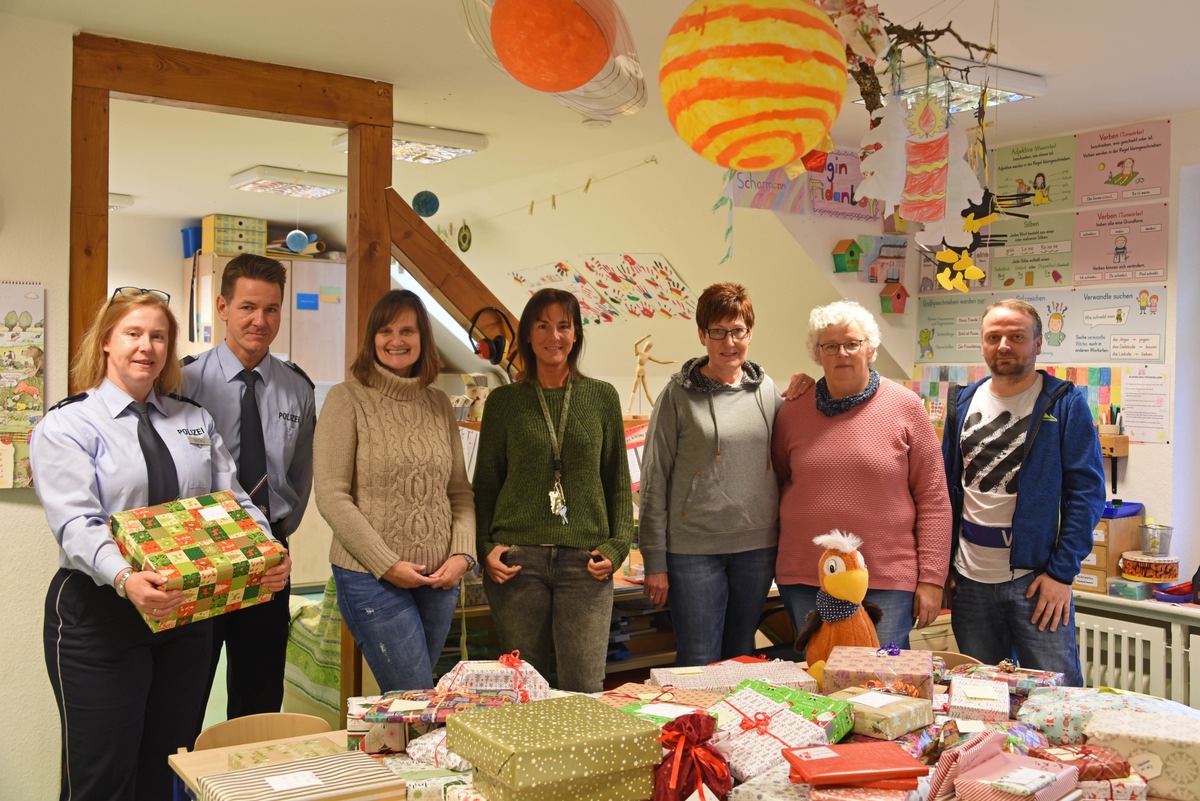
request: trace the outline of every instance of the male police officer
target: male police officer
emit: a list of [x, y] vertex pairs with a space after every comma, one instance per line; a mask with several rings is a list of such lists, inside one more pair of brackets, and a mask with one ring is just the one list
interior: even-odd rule
[[[219, 433], [238, 465], [238, 481], [269, 520], [274, 536], [286, 546], [288, 536], [297, 529], [306, 508], [312, 484], [315, 407], [313, 384], [297, 366], [270, 357], [269, 350], [279, 330], [287, 270], [277, 261], [260, 255], [242, 254], [231, 260], [224, 270], [216, 314], [227, 324], [225, 340], [208, 352], [184, 360], [184, 394], [197, 400], [214, 417]], [[289, 622], [289, 588], [283, 589], [270, 602], [213, 618], [214, 633], [209, 678], [210, 689], [224, 643], [227, 658], [228, 718], [280, 710]]]

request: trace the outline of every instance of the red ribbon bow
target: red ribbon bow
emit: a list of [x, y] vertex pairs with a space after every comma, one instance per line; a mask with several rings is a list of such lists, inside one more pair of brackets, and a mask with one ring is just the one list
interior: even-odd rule
[[519, 650], [514, 650], [509, 654], [504, 654], [500, 656], [498, 660], [501, 665], [511, 668], [514, 672], [514, 681], [513, 688], [518, 694], [521, 702], [529, 702], [529, 694], [525, 688], [525, 684], [521, 669], [524, 663], [520, 658], [520, 654]]

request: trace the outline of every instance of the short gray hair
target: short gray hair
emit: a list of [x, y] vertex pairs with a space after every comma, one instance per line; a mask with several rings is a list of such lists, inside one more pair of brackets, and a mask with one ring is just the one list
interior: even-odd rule
[[818, 345], [819, 335], [829, 326], [857, 324], [862, 331], [872, 351], [871, 362], [875, 360], [881, 340], [881, 333], [874, 315], [863, 306], [853, 301], [841, 300], [813, 309], [810, 313], [807, 340], [810, 354], [819, 364], [820, 360]]

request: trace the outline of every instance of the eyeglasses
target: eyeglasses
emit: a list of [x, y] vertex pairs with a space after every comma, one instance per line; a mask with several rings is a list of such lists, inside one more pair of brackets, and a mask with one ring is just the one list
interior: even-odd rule
[[828, 356], [836, 356], [840, 350], [844, 350], [848, 354], [853, 354], [859, 351], [861, 347], [866, 340], [850, 340], [843, 343], [831, 343], [817, 344], [822, 353]]
[[145, 295], [151, 296], [169, 305], [171, 294], [160, 290], [143, 288], [128, 286], [115, 288], [108, 305], [111, 306], [118, 297], [122, 297], [128, 299], [133, 299]]
[[725, 339], [727, 335], [732, 336], [733, 340], [739, 341], [743, 340], [750, 334], [751, 329], [742, 327], [727, 329], [717, 327], [704, 330], [708, 338], [715, 340], [721, 340]]

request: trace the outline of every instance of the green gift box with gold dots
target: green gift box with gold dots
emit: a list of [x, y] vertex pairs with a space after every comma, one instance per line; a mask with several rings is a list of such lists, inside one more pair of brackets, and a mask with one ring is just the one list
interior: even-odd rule
[[282, 561], [283, 553], [280, 546], [258, 527], [227, 490], [117, 513], [109, 518], [112, 534], [125, 558], [135, 570], [154, 570], [168, 579], [164, 589], [184, 591], [184, 601], [170, 618], [160, 621], [143, 616], [152, 631], [166, 630], [268, 601], [274, 596], [261, 584], [264, 574]]
[[458, 713], [447, 718], [447, 748], [475, 765], [475, 786], [488, 788], [484, 793], [493, 801], [619, 801], [640, 801], [654, 794], [653, 770], [663, 758], [658, 725], [626, 714], [587, 696], [571, 696], [560, 698]]

